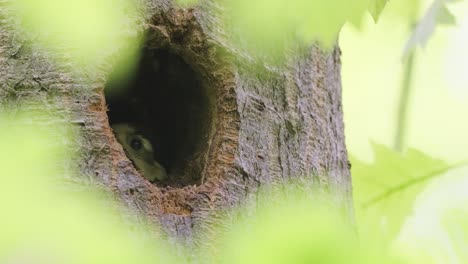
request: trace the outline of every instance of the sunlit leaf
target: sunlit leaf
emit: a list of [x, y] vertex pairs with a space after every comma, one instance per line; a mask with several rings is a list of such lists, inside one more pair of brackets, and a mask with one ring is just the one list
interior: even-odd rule
[[[223, 225], [223, 229], [229, 230], [218, 244], [220, 252], [214, 263], [273, 264], [278, 263], [311, 263], [334, 264], [348, 263], [353, 264], [375, 263], [376, 259], [371, 257], [372, 252], [364, 251], [359, 247], [353, 231], [335, 208], [326, 206], [319, 200], [315, 200], [315, 205], [310, 201], [293, 200], [287, 201], [286, 196], [278, 195], [271, 196], [267, 195], [264, 200], [269, 202], [258, 206], [254, 213], [244, 210], [240, 212], [240, 216], [230, 225]], [[383, 256], [379, 263], [385, 263]], [[276, 202], [278, 198], [283, 202]]]
[[434, 1], [427, 11], [423, 17], [416, 26], [413, 32], [408, 40], [405, 45], [403, 53], [405, 57], [417, 46], [419, 45], [424, 47], [434, 32], [437, 25], [451, 25], [455, 24], [455, 18], [452, 13], [448, 10], [446, 5], [450, 2], [455, 2], [460, 0], [434, 0]]
[[389, 0], [371, 0], [369, 4], [369, 11], [375, 21], [377, 21], [381, 13], [388, 1]]
[[466, 209], [466, 203], [462, 204], [464, 205], [459, 205], [459, 208], [452, 210], [446, 215], [442, 218], [442, 224], [446, 229], [448, 235], [452, 242], [452, 248], [456, 253], [461, 263], [468, 263], [468, 212]]
[[[46, 49], [51, 50], [58, 59], [70, 59], [74, 62], [88, 66], [100, 63], [103, 58], [126, 46], [120, 53], [130, 52], [135, 53], [127, 47], [136, 47], [139, 40], [135, 33], [138, 27], [138, 21], [144, 17], [139, 12], [135, 0], [69, 0], [65, 1], [59, 0], [13, 0], [14, 7], [21, 19], [21, 24], [26, 31], [34, 36], [34, 41], [43, 45]], [[129, 45], [130, 41], [134, 44]]]
[[367, 233], [371, 236], [384, 242], [385, 238], [389, 241], [394, 238], [399, 231], [404, 220], [410, 213], [413, 207], [414, 202], [418, 194], [429, 181], [429, 180], [446, 171], [449, 167], [445, 162], [431, 157], [419, 151], [412, 149], [403, 154], [394, 151], [382, 145], [373, 144], [374, 158], [374, 162], [370, 164], [365, 163], [353, 158], [352, 159], [352, 170], [355, 205], [358, 221], [363, 232]]
[[405, 223], [398, 237], [393, 246], [394, 250], [407, 259], [409, 263], [467, 263], [468, 259], [468, 224], [468, 191], [468, 166], [462, 166], [451, 170], [431, 181], [418, 197], [414, 206], [414, 210]]
[[72, 162], [73, 156], [63, 147], [63, 142], [74, 142], [66, 132], [70, 129], [59, 125], [50, 125], [59, 122], [51, 116], [47, 118], [52, 121], [42, 126], [40, 121], [36, 124], [30, 120], [38, 119], [37, 115], [29, 113], [21, 116], [0, 116], [0, 207], [2, 217], [0, 217], [0, 263], [117, 263], [181, 263], [174, 261], [169, 249], [165, 244], [157, 239], [149, 239], [147, 234], [152, 234], [149, 229], [136, 223], [129, 224], [123, 222], [119, 214], [118, 205], [107, 195], [90, 188], [83, 188], [79, 191], [69, 190], [62, 184], [64, 180], [63, 162]]
[[236, 1], [222, 1], [223, 13], [227, 32], [232, 41], [241, 47], [251, 51], [253, 55], [266, 54], [270, 56], [283, 56], [286, 51], [302, 45], [308, 46], [314, 43], [320, 43], [326, 48], [330, 48], [335, 44], [339, 32], [344, 24], [349, 21], [358, 24], [368, 7], [368, 0], [342, 0], [320, 1], [296, 0], [289, 1], [279, 0], [263, 0], [257, 1], [240, 0]]
[[456, 21], [456, 19], [454, 15], [448, 10], [446, 6], [443, 6], [440, 11], [438, 15], [437, 20], [438, 24], [443, 25], [455, 25]]

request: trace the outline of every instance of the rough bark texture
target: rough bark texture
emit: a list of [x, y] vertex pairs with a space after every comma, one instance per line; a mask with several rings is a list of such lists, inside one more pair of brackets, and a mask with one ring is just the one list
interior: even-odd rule
[[5, 1], [0, 1], [0, 107], [5, 108], [33, 99], [36, 103], [33, 107], [58, 110], [58, 120], [76, 125], [80, 135], [78, 139], [80, 158], [77, 162], [82, 174], [109, 187], [127, 207], [162, 227], [171, 238], [183, 240], [188, 244], [197, 244], [194, 234], [198, 232], [209, 232], [216, 223], [219, 210], [231, 208], [254, 196], [259, 187], [271, 184], [281, 184], [292, 179], [312, 179], [313, 185], [330, 190], [349, 208], [351, 196], [350, 177], [344, 135], [341, 101], [340, 54], [338, 47], [330, 53], [313, 46], [305, 57], [292, 60], [285, 68], [263, 67], [261, 75], [252, 73], [253, 66], [243, 52], [229, 45], [216, 14], [220, 8], [215, 1], [206, 1], [194, 9], [179, 9], [167, 0], [143, 2], [148, 10], [148, 17], [139, 18], [141, 27], [134, 30], [139, 34], [146, 34], [146, 47], [150, 49], [166, 49], [182, 58], [199, 76], [209, 109], [202, 127], [196, 150], [173, 177], [191, 177], [198, 180], [153, 185], [138, 174], [115, 139], [109, 125], [104, 89], [112, 62], [78, 76], [70, 73], [71, 64], [52, 61], [53, 56], [41, 48], [19, 28], [14, 12]]

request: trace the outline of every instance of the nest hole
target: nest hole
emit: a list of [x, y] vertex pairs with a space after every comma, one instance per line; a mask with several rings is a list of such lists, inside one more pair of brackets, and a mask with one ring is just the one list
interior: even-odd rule
[[[163, 186], [182, 187], [201, 183], [203, 167], [203, 154], [207, 150], [211, 119], [209, 95], [200, 75], [182, 57], [167, 49], [154, 49], [144, 48], [139, 63], [131, 77], [125, 80], [115, 77], [115, 73], [111, 74], [105, 90], [109, 121], [111, 126], [124, 123], [137, 127], [139, 132], [150, 141], [154, 149], [153, 156], [156, 161], [164, 167], [167, 172], [168, 178], [162, 181], [153, 181], [154, 185]], [[133, 163], [137, 170], [141, 172], [135, 162]]]

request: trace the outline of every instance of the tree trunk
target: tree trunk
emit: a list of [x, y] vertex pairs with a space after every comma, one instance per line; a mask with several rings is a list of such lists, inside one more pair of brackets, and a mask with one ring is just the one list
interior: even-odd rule
[[[351, 183], [344, 137], [341, 101], [340, 56], [339, 47], [328, 53], [314, 46], [301, 58], [290, 59], [285, 67], [263, 66], [258, 62], [249, 60], [248, 55], [230, 45], [220, 24], [215, 1], [208, 1], [193, 9], [178, 9], [165, 0], [146, 3], [150, 14], [133, 33], [146, 35], [140, 67], [125, 96], [119, 98], [105, 97], [104, 88], [116, 85], [107, 74], [113, 63], [111, 59], [99, 69], [86, 69], [82, 75], [71, 74], [71, 63], [54, 63], [52, 54], [41, 48], [19, 28], [13, 10], [0, 2], [0, 105], [4, 109], [12, 105], [18, 106], [31, 99], [36, 103], [28, 108], [56, 110], [61, 121], [74, 125], [79, 131], [79, 160], [76, 161], [84, 178], [96, 179], [110, 189], [128, 208], [161, 227], [172, 239], [183, 240], [189, 245], [195, 243], [194, 232], [209, 232], [217, 222], [219, 212], [240, 205], [255, 194], [259, 187], [273, 184], [280, 185], [294, 179], [309, 179], [315, 186], [329, 190], [351, 211]], [[114, 137], [109, 122], [123, 120], [125, 109], [136, 111], [135, 105], [146, 106], [138, 116], [151, 124], [160, 141], [160, 161], [168, 168], [169, 180], [153, 184], [141, 176]], [[152, 64], [159, 71], [158, 75], [147, 73]], [[126, 98], [136, 98], [136, 104], [131, 104]]]

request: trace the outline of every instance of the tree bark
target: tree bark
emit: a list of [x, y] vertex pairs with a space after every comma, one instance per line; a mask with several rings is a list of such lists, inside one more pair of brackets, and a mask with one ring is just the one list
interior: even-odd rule
[[[19, 28], [14, 11], [4, 3], [0, 3], [0, 105], [4, 110], [12, 105], [18, 106], [31, 99], [36, 103], [27, 108], [56, 110], [58, 121], [74, 125], [79, 133], [77, 137], [79, 158], [76, 162], [84, 178], [96, 180], [113, 191], [116, 197], [132, 211], [162, 228], [172, 239], [185, 241], [188, 246], [204, 242], [196, 241], [195, 232], [210, 232], [218, 221], [220, 212], [242, 204], [254, 196], [261, 186], [280, 185], [295, 179], [331, 191], [351, 213], [351, 182], [344, 135], [341, 100], [340, 53], [338, 46], [328, 53], [313, 45], [303, 57], [290, 59], [284, 67], [267, 66], [250, 59], [246, 53], [229, 44], [216, 10], [220, 9], [215, 1], [206, 1], [194, 8], [182, 9], [165, 0], [145, 2], [149, 16], [140, 18], [140, 26], [133, 33], [146, 35], [145, 50], [166, 50], [182, 59], [192, 69], [200, 83], [202, 99], [195, 102], [185, 101], [187, 109], [178, 115], [195, 111], [199, 115], [185, 119], [190, 124], [183, 129], [194, 129], [198, 132], [187, 140], [196, 141], [191, 151], [175, 163], [171, 182], [154, 184], [141, 177], [116, 140], [109, 125], [108, 112], [104, 89], [108, 84], [112, 60], [97, 69], [85, 69], [82, 75], [71, 74], [72, 64], [53, 61], [54, 55], [36, 45], [33, 38]], [[201, 103], [203, 110], [194, 110], [189, 107], [200, 107]]]

